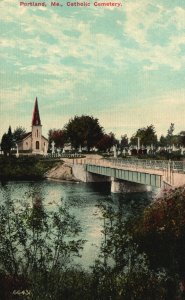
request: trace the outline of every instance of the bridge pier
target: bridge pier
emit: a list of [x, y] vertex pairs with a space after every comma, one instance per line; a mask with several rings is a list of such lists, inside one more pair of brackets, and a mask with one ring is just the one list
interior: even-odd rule
[[113, 177], [111, 177], [111, 193], [128, 193], [141, 192], [145, 192], [150, 190], [150, 187], [146, 185], [132, 182], [126, 181], [124, 180], [120, 180]]
[[105, 176], [97, 174], [92, 173], [85, 170], [84, 165], [80, 165], [76, 164], [77, 165], [72, 165], [72, 171], [73, 175], [76, 179], [81, 181], [84, 182], [92, 183], [95, 182], [108, 182], [110, 181], [110, 177]]

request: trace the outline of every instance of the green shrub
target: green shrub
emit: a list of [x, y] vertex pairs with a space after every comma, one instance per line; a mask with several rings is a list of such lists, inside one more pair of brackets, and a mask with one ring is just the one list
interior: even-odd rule
[[185, 270], [185, 197], [185, 187], [181, 187], [170, 191], [166, 191], [162, 197], [158, 199], [147, 208], [145, 210], [142, 217], [134, 224], [131, 230], [135, 240], [139, 245], [142, 251], [146, 252], [150, 260], [152, 267], [165, 267], [173, 274], [177, 273], [180, 276], [184, 276]]

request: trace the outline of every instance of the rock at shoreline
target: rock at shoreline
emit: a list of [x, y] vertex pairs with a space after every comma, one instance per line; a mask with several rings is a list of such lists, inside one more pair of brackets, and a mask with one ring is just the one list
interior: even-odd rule
[[49, 179], [65, 180], [72, 181], [77, 181], [75, 177], [73, 176], [72, 171], [72, 167], [67, 164], [63, 163], [64, 162], [59, 162], [57, 165], [45, 173], [45, 177]]

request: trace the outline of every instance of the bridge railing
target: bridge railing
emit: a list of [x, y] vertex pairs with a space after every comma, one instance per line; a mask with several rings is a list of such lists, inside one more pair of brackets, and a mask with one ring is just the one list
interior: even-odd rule
[[51, 154], [53, 153], [49, 153], [46, 155], [42, 157], [47, 159], [48, 158], [71, 158], [75, 159], [84, 158], [84, 155], [73, 153], [55, 153]]
[[172, 161], [171, 163], [172, 167], [171, 165], [172, 170], [180, 172], [182, 171], [184, 174], [185, 170], [185, 162], [179, 161]]
[[143, 160], [119, 159], [109, 159], [109, 160], [113, 165], [120, 166], [124, 166], [137, 168], [152, 169], [161, 170], [165, 170], [170, 169], [175, 172], [180, 172], [184, 173], [185, 171], [185, 164], [183, 161], [179, 161], [155, 160]]
[[171, 172], [180, 173], [185, 173], [185, 162], [181, 161], [155, 160], [144, 160], [134, 159], [136, 160], [130, 159], [114, 159], [116, 158], [110, 159], [89, 159], [91, 158], [85, 159], [86, 158], [82, 159], [77, 159], [76, 158], [75, 163], [82, 164], [92, 164], [96, 165], [122, 168], [126, 167], [127, 168], [136, 170], [139, 169], [150, 169], [162, 171], [170, 170]]

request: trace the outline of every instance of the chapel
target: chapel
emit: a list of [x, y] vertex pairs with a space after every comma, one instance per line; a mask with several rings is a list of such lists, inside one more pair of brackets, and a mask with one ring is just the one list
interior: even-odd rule
[[40, 116], [39, 111], [37, 96], [36, 98], [33, 111], [32, 120], [32, 124], [31, 128], [32, 128], [31, 132], [26, 133], [21, 140], [17, 143], [19, 151], [24, 152], [35, 154], [40, 154], [42, 155], [47, 153], [48, 147], [48, 139], [43, 136], [42, 133], [42, 128]]

